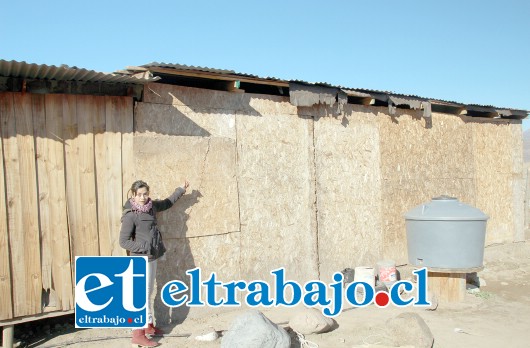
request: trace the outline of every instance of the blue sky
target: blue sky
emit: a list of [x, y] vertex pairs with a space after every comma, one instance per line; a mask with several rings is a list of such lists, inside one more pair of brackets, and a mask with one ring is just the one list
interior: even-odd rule
[[[314, 82], [326, 82], [347, 87], [377, 89], [465, 103], [482, 104], [530, 110], [530, 0], [504, 0], [384, 1], [328, 0], [206, 1], [202, 0], [184, 1], [51, 1], [5, 1], [2, 5], [2, 19], [0, 23], [0, 59], [55, 65], [63, 64], [110, 73], [128, 66], [157, 62], [175, 63], [234, 70], [238, 72]], [[530, 128], [530, 121], [523, 121], [524, 130]]]

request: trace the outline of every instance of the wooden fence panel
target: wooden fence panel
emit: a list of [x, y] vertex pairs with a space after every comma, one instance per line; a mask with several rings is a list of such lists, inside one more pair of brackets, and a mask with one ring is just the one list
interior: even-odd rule
[[123, 106], [122, 98], [110, 97], [105, 97], [106, 111], [106, 126], [105, 139], [108, 151], [107, 150], [106, 162], [108, 170], [108, 180], [106, 190], [109, 193], [107, 201], [108, 205], [106, 215], [108, 222], [110, 247], [112, 255], [122, 255], [122, 250], [119, 244], [119, 233], [121, 224], [120, 219], [122, 211], [122, 190], [123, 186], [122, 179], [122, 153], [121, 122]]
[[0, 292], [0, 321], [43, 313], [42, 300], [43, 289], [50, 292], [49, 310], [69, 310], [73, 308], [73, 291], [74, 257], [84, 255], [125, 255], [118, 243], [121, 209], [126, 191], [134, 178], [132, 98], [126, 97], [107, 97], [19, 93], [0, 93], [0, 157], [3, 161], [0, 171]]
[[[0, 298], [0, 320], [13, 318], [12, 286], [12, 282], [10, 266], [10, 256], [8, 230], [7, 203], [5, 185], [6, 181], [3, 164], [0, 168], [0, 293], [3, 294]], [[4, 160], [9, 158], [4, 155], [3, 144], [8, 141], [8, 134], [7, 127], [8, 119], [12, 119], [13, 109], [13, 97], [12, 93], [0, 93], [0, 129], [1, 133], [0, 150], [0, 159]]]
[[135, 170], [133, 142], [134, 132], [134, 126], [133, 113], [132, 98], [121, 98], [120, 116], [122, 135], [122, 170], [123, 192], [122, 199], [124, 203], [127, 198], [127, 193], [131, 185], [136, 179], [136, 174]]
[[50, 204], [49, 209], [50, 222], [53, 227], [51, 231], [53, 244], [51, 245], [53, 257], [52, 262], [52, 286], [55, 291], [56, 299], [56, 308], [62, 310], [68, 310], [73, 309], [73, 288], [71, 271], [72, 267], [70, 260], [70, 246], [67, 216], [65, 166], [65, 160], [64, 156], [65, 146], [65, 142], [63, 132], [63, 108], [69, 111], [68, 102], [68, 98], [62, 95], [52, 95], [48, 94], [45, 99], [46, 109], [47, 153], [46, 170], [49, 174], [49, 192], [53, 193], [53, 204]]
[[22, 203], [20, 199], [20, 177], [16, 129], [14, 107], [14, 95], [9, 93], [7, 99], [8, 106], [6, 111], [3, 115], [2, 126], [2, 136], [4, 152], [4, 157], [6, 188], [6, 194], [9, 237], [9, 247], [11, 260], [16, 261], [12, 265], [12, 285], [14, 316], [24, 315], [19, 310], [25, 301], [26, 293], [26, 287], [24, 286], [25, 274], [25, 262], [24, 254], [19, 252], [23, 251], [24, 240], [22, 222]]
[[[122, 165], [122, 204], [127, 200], [127, 193], [131, 185], [136, 178], [136, 175], [134, 159], [133, 138], [134, 134], [133, 111], [133, 100], [129, 97], [115, 97], [120, 103], [120, 107], [118, 108], [119, 114], [121, 134], [121, 139], [122, 143], [121, 147]], [[125, 255], [125, 250], [121, 249], [120, 251], [120, 255]]]
[[81, 255], [80, 253], [82, 246], [76, 245], [83, 242], [76, 241], [74, 236], [80, 235], [82, 232], [78, 232], [79, 224], [76, 220], [81, 214], [80, 209], [80, 173], [78, 163], [78, 155], [79, 151], [78, 138], [78, 132], [76, 108], [76, 95], [67, 95], [63, 100], [63, 131], [65, 142], [65, 164], [67, 215], [70, 244], [72, 271], [72, 280], [75, 273], [75, 255]]
[[70, 96], [66, 96], [67, 102], [65, 106], [64, 119], [66, 145], [65, 149], [66, 157], [66, 172], [68, 217], [72, 255], [72, 264], [76, 256], [91, 255], [99, 255], [96, 209], [93, 140], [93, 127], [92, 112], [94, 108], [89, 105], [91, 97], [85, 96], [78, 96], [72, 101]]
[[110, 247], [110, 228], [107, 214], [108, 208], [107, 192], [105, 192], [109, 178], [109, 172], [106, 161], [107, 153], [109, 150], [106, 141], [106, 135], [105, 131], [106, 125], [106, 107], [104, 97], [97, 99], [96, 111], [94, 115], [94, 141], [95, 161], [96, 183], [96, 188], [98, 193], [97, 198], [98, 227], [99, 237], [99, 245], [100, 255], [108, 256], [111, 252]]
[[39, 203], [40, 225], [40, 238], [41, 266], [42, 288], [46, 291], [51, 291], [52, 287], [52, 277], [51, 275], [53, 242], [51, 237], [53, 226], [50, 219], [50, 195], [53, 194], [50, 190], [49, 181], [50, 172], [45, 168], [48, 161], [48, 144], [46, 128], [45, 96], [41, 94], [32, 94], [32, 112], [35, 141], [35, 147], [37, 171], [38, 195]]
[[[14, 284], [15, 316], [29, 315], [40, 312], [42, 305], [41, 301], [42, 289], [40, 243], [37, 186], [32, 109], [32, 95], [15, 93], [14, 98], [14, 107], [16, 122], [16, 145], [18, 153], [19, 177], [19, 191], [11, 192], [14, 199], [20, 201], [20, 210], [14, 211], [17, 219], [16, 228], [9, 235], [17, 234], [17, 243], [10, 245], [13, 259], [13, 265], [20, 264], [19, 259], [24, 259], [22, 271], [18, 268], [17, 272], [21, 272], [21, 277]], [[22, 291], [26, 294], [22, 298], [17, 295]], [[13, 149], [10, 154], [16, 154]]]
[[90, 96], [77, 96], [77, 103], [78, 129], [78, 142], [79, 146], [78, 161], [80, 173], [80, 183], [82, 187], [80, 191], [81, 217], [80, 215], [81, 229], [76, 230], [82, 234], [75, 236], [76, 240], [82, 244], [82, 254], [75, 255], [99, 255], [99, 242], [97, 221], [96, 180], [96, 176], [94, 164], [95, 160], [94, 145], [94, 116], [97, 112], [96, 101], [102, 97]]

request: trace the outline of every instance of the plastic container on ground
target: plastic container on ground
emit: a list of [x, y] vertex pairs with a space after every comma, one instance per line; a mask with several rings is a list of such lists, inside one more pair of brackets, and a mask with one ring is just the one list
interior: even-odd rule
[[409, 263], [416, 266], [423, 266], [434, 269], [472, 269], [482, 267], [484, 251], [486, 227], [488, 216], [478, 209], [463, 203], [453, 197], [441, 196], [433, 198], [431, 202], [417, 206], [405, 214], [408, 252]]

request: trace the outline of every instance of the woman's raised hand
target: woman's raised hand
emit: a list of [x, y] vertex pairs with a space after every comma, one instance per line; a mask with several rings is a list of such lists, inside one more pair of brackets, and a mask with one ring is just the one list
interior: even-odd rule
[[181, 186], [184, 188], [185, 192], [189, 186], [189, 181], [187, 180], [185, 180], [183, 185]]

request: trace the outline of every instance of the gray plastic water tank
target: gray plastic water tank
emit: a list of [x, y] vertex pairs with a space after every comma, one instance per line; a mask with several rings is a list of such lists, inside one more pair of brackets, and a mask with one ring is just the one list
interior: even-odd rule
[[434, 197], [431, 202], [419, 205], [409, 211], [405, 214], [409, 263], [413, 265], [437, 269], [471, 269], [483, 267], [483, 261], [486, 227], [488, 216], [478, 209], [460, 202], [457, 198], [446, 196]]

